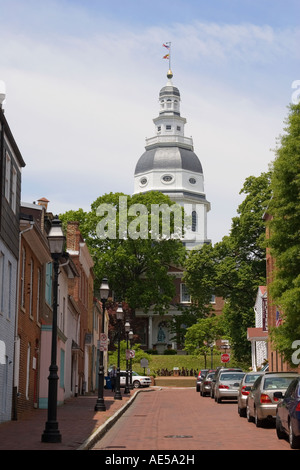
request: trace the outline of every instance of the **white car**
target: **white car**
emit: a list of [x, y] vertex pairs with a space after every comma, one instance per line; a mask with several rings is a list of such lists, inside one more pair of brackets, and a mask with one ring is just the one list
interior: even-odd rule
[[[147, 387], [151, 386], [151, 378], [147, 376], [142, 376], [137, 373], [133, 371], [132, 372], [132, 384], [134, 388]], [[126, 383], [126, 371], [121, 370], [120, 373], [120, 385], [121, 387], [125, 387]]]

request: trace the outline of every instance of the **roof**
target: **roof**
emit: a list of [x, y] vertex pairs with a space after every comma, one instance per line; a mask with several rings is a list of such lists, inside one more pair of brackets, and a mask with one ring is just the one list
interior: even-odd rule
[[252, 341], [266, 340], [268, 337], [268, 332], [263, 330], [262, 328], [256, 328], [252, 327], [254, 328], [247, 328], [247, 340]]
[[179, 147], [157, 147], [148, 150], [147, 149], [138, 161], [135, 170], [135, 175], [139, 174], [143, 174], [149, 171], [156, 170], [171, 170], [180, 169], [187, 170], [194, 173], [203, 173], [202, 166], [199, 159], [195, 153], [191, 150]]

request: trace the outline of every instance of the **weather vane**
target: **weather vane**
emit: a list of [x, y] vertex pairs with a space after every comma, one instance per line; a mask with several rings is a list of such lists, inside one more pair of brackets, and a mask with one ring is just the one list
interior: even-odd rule
[[164, 47], [168, 49], [168, 53], [162, 58], [164, 59], [168, 59], [169, 61], [169, 72], [171, 72], [171, 42], [166, 42], [163, 44], [163, 48]]

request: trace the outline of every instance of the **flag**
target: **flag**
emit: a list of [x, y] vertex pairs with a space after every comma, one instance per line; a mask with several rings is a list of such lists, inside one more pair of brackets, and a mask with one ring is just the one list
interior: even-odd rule
[[165, 59], [169, 59], [169, 54], [167, 54], [162, 58]]
[[282, 323], [282, 319], [278, 310], [276, 308], [276, 327], [280, 326]]
[[162, 45], [168, 49], [170, 49], [170, 46], [168, 44], [164, 44]]

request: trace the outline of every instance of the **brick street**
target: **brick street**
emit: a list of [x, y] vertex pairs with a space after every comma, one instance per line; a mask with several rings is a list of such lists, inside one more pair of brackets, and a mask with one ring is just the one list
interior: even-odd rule
[[100, 441], [94, 446], [94, 450], [173, 450], [291, 450], [287, 440], [279, 440], [276, 435], [275, 426], [269, 425], [262, 428], [256, 428], [255, 424], [249, 423], [246, 418], [241, 418], [237, 412], [237, 402], [229, 401], [218, 404], [209, 397], [202, 397], [192, 388], [181, 388], [163, 387], [148, 393], [140, 393], [128, 409]]

